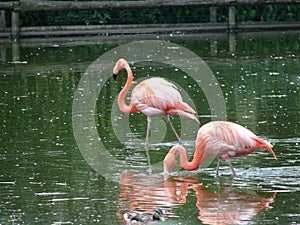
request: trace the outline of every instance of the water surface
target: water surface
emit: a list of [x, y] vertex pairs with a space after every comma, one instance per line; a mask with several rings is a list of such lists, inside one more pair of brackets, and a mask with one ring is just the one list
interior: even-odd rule
[[[73, 134], [72, 117], [73, 102], [79, 81], [89, 66], [101, 55], [126, 41], [85, 46], [21, 47], [20, 64], [10, 63], [10, 48], [6, 49], [8, 59], [0, 64], [1, 72], [0, 87], [1, 141], [0, 161], [1, 165], [0, 182], [1, 201], [0, 210], [0, 224], [124, 224], [123, 215], [125, 210], [151, 213], [156, 206], [167, 210], [165, 224], [295, 224], [300, 223], [298, 194], [300, 190], [299, 174], [300, 170], [299, 147], [300, 139], [299, 116], [300, 58], [299, 33], [295, 32], [288, 33], [279, 32], [265, 35], [261, 33], [245, 34], [237, 34], [235, 44], [230, 44], [228, 35], [204, 38], [200, 35], [183, 35], [169, 40], [194, 52], [205, 61], [219, 82], [226, 104], [228, 120], [241, 124], [272, 144], [279, 161], [274, 160], [270, 154], [258, 151], [246, 157], [231, 160], [238, 176], [232, 179], [230, 169], [226, 163], [222, 164], [219, 179], [215, 178], [216, 160], [208, 167], [191, 172], [181, 171], [176, 172], [167, 180], [161, 175], [162, 167], [154, 166], [150, 174], [143, 140], [146, 133], [146, 117], [141, 114], [129, 115], [131, 133], [115, 133], [114, 120], [121, 121], [124, 115], [116, 113], [111, 116], [117, 95], [126, 81], [126, 74], [122, 73], [116, 83], [113, 79], [107, 80], [99, 95], [94, 115], [100, 140], [111, 155], [120, 160], [123, 164], [110, 166], [117, 169], [126, 164], [133, 170], [119, 174], [120, 184], [104, 178], [87, 163], [78, 147]], [[161, 63], [149, 62], [132, 65], [136, 81], [147, 76], [162, 76], [179, 85], [181, 90], [187, 93], [196, 110], [202, 123], [212, 121], [209, 105], [206, 97], [196, 84], [187, 74], [175, 67]], [[153, 135], [166, 134], [161, 142], [150, 144], [151, 165], [159, 165], [172, 145], [177, 143], [174, 135], [166, 125], [161, 127], [162, 121], [158, 119], [153, 126]], [[197, 130], [195, 127], [187, 136], [183, 136], [185, 146], [192, 155]], [[181, 119], [171, 118], [177, 130], [181, 130]], [[126, 139], [125, 144], [119, 139]]]

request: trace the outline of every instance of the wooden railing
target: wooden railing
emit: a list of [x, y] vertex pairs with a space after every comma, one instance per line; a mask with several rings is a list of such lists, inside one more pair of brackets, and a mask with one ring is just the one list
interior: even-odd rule
[[[277, 24], [277, 26], [264, 24], [260, 26], [243, 25], [241, 26], [237, 25], [235, 14], [235, 7], [239, 5], [252, 5], [275, 4], [300, 4], [300, 0], [200, 0], [161, 0], [139, 1], [56, 1], [18, 0], [20, 1], [0, 2], [0, 37], [10, 37], [14, 40], [20, 37], [51, 35], [69, 36], [83, 34], [97, 34], [105, 32], [105, 34], [114, 33], [130, 33], [141, 32], [146, 33], [161, 32], [168, 29], [190, 31], [222, 31], [227, 30], [259, 28], [263, 29], [270, 28], [268, 29], [281, 28], [285, 28], [286, 24]], [[167, 26], [167, 24], [154, 25], [145, 27], [140, 25], [120, 26], [95, 25], [93, 26], [62, 26], [36, 27], [28, 28], [20, 27], [19, 16], [19, 12], [38, 11], [63, 11], [86, 10], [101, 10], [114, 9], [137, 8], [151, 8], [176, 7], [185, 6], [203, 6], [210, 7], [210, 20], [213, 26], [207, 26], [207, 24], [196, 24], [192, 25], [180, 24]], [[228, 6], [228, 23], [216, 25], [217, 6]], [[11, 28], [6, 27], [5, 20], [5, 13], [11, 10]], [[299, 23], [289, 24], [289, 28], [300, 28]]]
[[157, 8], [161, 7], [190, 6], [209, 6], [250, 5], [275, 4], [299, 4], [300, 0], [200, 0], [150, 0], [140, 1], [142, 0], [134, 1], [66, 1], [28, 0], [19, 0], [21, 1], [0, 2], [0, 9], [8, 10], [21, 11], [50, 11], [57, 10], [55, 11], [72, 10], [82, 10], [95, 9], [99, 10], [103, 9], [122, 8]]
[[[236, 6], [243, 5], [289, 4], [300, 4], [300, 0], [177, 0], [115, 1], [58, 1], [36, 0], [18, 0], [20, 1], [0, 2], [0, 44], [2, 44], [1, 53], [1, 61], [6, 61], [6, 46], [11, 44], [12, 58], [12, 62], [18, 62], [20, 58], [20, 45], [26, 45], [26, 42], [37, 44], [41, 43], [46, 40], [41, 37], [51, 36], [55, 42], [65, 42], [72, 35], [72, 43], [79, 38], [82, 43], [81, 35], [89, 35], [89, 38], [96, 42], [101, 34], [106, 37], [115, 38], [119, 34], [135, 34], [144, 35], [160, 33], [171, 33], [175, 31], [188, 32], [196, 32], [194, 31], [209, 32], [222, 31], [224, 32], [242, 30], [260, 30], [299, 29], [300, 25], [299, 21], [292, 23], [267, 23], [245, 24], [237, 23], [235, 13]], [[169, 24], [124, 25], [82, 25], [64, 26], [20, 27], [20, 12], [51, 11], [98, 10], [149, 8], [176, 7], [187, 6], [199, 6], [210, 7], [210, 23]], [[228, 22], [224, 23], [217, 23], [217, 6], [228, 6]], [[235, 37], [234, 32], [229, 32], [229, 45], [230, 51], [235, 52]], [[11, 27], [6, 27], [6, 13], [11, 11]], [[49, 38], [45, 41], [49, 44]], [[40, 39], [35, 38], [40, 37]]]

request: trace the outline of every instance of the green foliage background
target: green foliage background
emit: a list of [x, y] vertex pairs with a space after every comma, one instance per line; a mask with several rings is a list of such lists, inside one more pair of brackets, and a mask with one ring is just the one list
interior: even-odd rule
[[[20, 16], [22, 26], [71, 25], [90, 25], [113, 24], [145, 24], [174, 23], [194, 23], [209, 22], [210, 16], [209, 7], [187, 7], [170, 7], [162, 8], [140, 9], [107, 10], [100, 11], [96, 10], [58, 12], [51, 11], [35, 12], [23, 12]], [[236, 6], [236, 16], [238, 22], [289, 22], [300, 21], [300, 4], [284, 4], [282, 5], [278, 5]], [[228, 7], [217, 7], [217, 22], [226, 22], [228, 19]]]

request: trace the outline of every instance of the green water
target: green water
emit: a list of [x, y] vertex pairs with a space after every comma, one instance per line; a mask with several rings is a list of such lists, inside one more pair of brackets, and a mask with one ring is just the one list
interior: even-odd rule
[[[83, 77], [97, 58], [109, 51], [130, 42], [125, 39], [107, 44], [76, 46], [20, 47], [20, 63], [11, 63], [11, 48], [6, 49], [6, 58], [0, 65], [0, 112], [1, 116], [0, 185], [1, 200], [0, 209], [0, 224], [126, 224], [123, 219], [124, 210], [137, 210], [150, 213], [156, 206], [167, 210], [165, 224], [300, 224], [299, 210], [300, 134], [300, 43], [300, 34], [296, 32], [286, 33], [265, 33], [237, 34], [235, 44], [230, 43], [227, 35], [216, 36], [186, 35], [164, 38], [197, 54], [206, 64], [216, 78], [224, 99], [227, 119], [245, 126], [262, 138], [271, 142], [279, 161], [274, 160], [270, 154], [258, 151], [248, 156], [231, 160], [238, 176], [232, 179], [230, 169], [226, 163], [221, 164], [220, 178], [215, 177], [216, 160], [207, 167], [191, 172], [177, 171], [172, 178], [165, 180], [161, 173], [163, 169], [160, 164], [170, 147], [177, 142], [174, 135], [161, 119], [154, 120], [152, 133], [155, 137], [150, 144], [150, 157], [153, 168], [150, 173], [144, 145], [147, 123], [144, 114], [135, 114], [127, 117], [115, 109], [116, 97], [126, 81], [126, 74], [122, 72], [116, 82], [111, 78], [92, 83], [91, 87], [102, 85], [94, 109], [89, 113], [97, 125], [85, 124], [85, 116], [73, 111]], [[177, 67], [159, 62], [131, 63], [136, 81], [148, 76], [162, 76], [179, 86], [186, 99], [196, 110], [202, 124], [217, 118], [212, 115], [208, 97], [194, 79]], [[106, 159], [98, 157], [96, 152], [93, 164], [84, 155], [83, 145], [88, 151], [95, 142], [102, 143], [101, 151], [106, 150], [119, 163], [105, 165], [115, 172], [116, 182], [97, 169], [98, 162], [105, 163]], [[185, 147], [192, 153], [198, 126], [188, 119], [171, 118], [176, 129], [181, 132]], [[84, 144], [75, 141], [74, 130], [81, 126]], [[92, 127], [98, 137], [93, 139], [85, 134]], [[131, 133], [122, 128], [122, 124], [126, 119]], [[181, 122], [190, 124], [187, 130]], [[115, 57], [123, 56], [119, 51]], [[79, 119], [80, 123], [74, 124]]]

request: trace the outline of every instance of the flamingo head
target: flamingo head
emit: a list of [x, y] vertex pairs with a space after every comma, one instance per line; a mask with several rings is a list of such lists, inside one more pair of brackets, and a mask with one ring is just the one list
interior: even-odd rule
[[120, 70], [127, 69], [125, 68], [129, 67], [129, 65], [127, 61], [125, 59], [121, 58], [116, 62], [115, 68], [114, 66], [113, 71], [113, 77], [115, 81]]
[[177, 146], [173, 146], [165, 157], [164, 160], [164, 173], [167, 174], [171, 173], [175, 165], [176, 161]]

